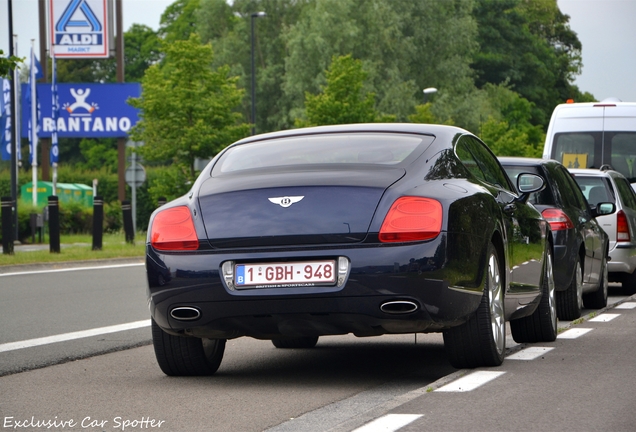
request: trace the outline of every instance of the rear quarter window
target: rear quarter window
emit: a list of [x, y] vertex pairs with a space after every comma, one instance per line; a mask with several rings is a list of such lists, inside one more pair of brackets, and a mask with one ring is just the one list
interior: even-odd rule
[[619, 195], [624, 206], [628, 207], [631, 209], [636, 210], [636, 197], [633, 190], [630, 185], [625, 178], [615, 178], [616, 187], [617, 187]]
[[574, 176], [574, 179], [578, 185], [589, 204], [595, 206], [600, 202], [610, 202], [615, 203], [615, 198], [614, 191], [608, 179], [603, 177], [588, 177]]

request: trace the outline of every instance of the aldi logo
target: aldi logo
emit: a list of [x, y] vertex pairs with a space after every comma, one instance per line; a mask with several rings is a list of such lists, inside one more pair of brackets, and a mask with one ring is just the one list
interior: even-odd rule
[[58, 58], [109, 58], [110, 24], [109, 26], [112, 7], [112, 0], [49, 0], [49, 13], [50, 47], [50, 52]]

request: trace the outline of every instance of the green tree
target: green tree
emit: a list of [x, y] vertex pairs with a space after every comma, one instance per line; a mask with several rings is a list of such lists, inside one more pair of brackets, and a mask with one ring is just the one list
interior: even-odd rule
[[448, 119], [445, 121], [441, 121], [431, 110], [432, 106], [430, 102], [415, 106], [415, 114], [409, 115], [408, 119], [411, 123], [434, 124], [442, 124], [453, 125], [452, 119]]
[[296, 119], [296, 126], [308, 126], [375, 122], [379, 117], [374, 108], [374, 94], [363, 92], [363, 85], [367, 75], [363, 70], [361, 61], [353, 59], [351, 55], [347, 55], [333, 58], [330, 68], [326, 72], [326, 79], [327, 83], [319, 94], [313, 95], [309, 93], [305, 94], [306, 120]]
[[463, 124], [463, 117], [474, 114], [476, 108], [455, 110], [474, 87], [469, 66], [473, 52], [477, 47], [475, 42], [476, 26], [470, 14], [472, 5], [471, 0], [445, 1], [429, 0], [407, 1], [371, 0], [316, 0], [308, 3], [303, 9], [297, 22], [287, 28], [284, 35], [288, 53], [285, 62], [282, 103], [290, 118], [297, 117], [306, 92], [317, 93], [325, 81], [325, 72], [333, 56], [349, 54], [362, 61], [368, 77], [364, 87], [367, 92], [376, 94], [376, 110], [395, 115], [398, 121], [404, 121], [415, 111], [414, 107], [422, 102], [422, 89], [433, 85], [440, 90], [440, 97], [436, 97], [435, 107], [445, 108], [437, 117], [454, 119], [459, 124]]
[[541, 157], [543, 143], [545, 139], [545, 135], [541, 126], [532, 124], [530, 120], [534, 104], [521, 96], [504, 85], [497, 85], [487, 84], [483, 90], [488, 96], [490, 110], [484, 113], [488, 115], [480, 125], [479, 135], [489, 146], [494, 153], [499, 156]]
[[77, 163], [78, 168], [86, 170], [95, 170], [104, 169], [109, 172], [117, 172], [118, 162], [117, 140], [114, 138], [105, 138], [101, 139], [82, 139], [79, 144], [80, 150], [83, 157], [84, 161]]
[[3, 57], [4, 54], [2, 50], [0, 50], [0, 77], [8, 77], [11, 70], [17, 68], [19, 64], [23, 62], [23, 59], [15, 56], [11, 56]]
[[162, 15], [160, 21], [159, 36], [166, 42], [171, 43], [180, 40], [188, 40], [192, 34], [196, 32], [197, 15], [199, 6], [199, 0], [177, 0], [169, 6], [168, 6]]
[[223, 67], [214, 71], [209, 67], [213, 54], [211, 45], [202, 45], [198, 36], [193, 33], [187, 41], [177, 41], [165, 45], [165, 58], [163, 63], [152, 65], [147, 71], [142, 81], [142, 96], [130, 100], [131, 105], [140, 109], [140, 119], [131, 131], [131, 139], [138, 141], [143, 141], [147, 144], [138, 151], [148, 161], [170, 161], [190, 182], [195, 179], [194, 158], [209, 158], [229, 144], [249, 133], [249, 125], [241, 122], [242, 116], [234, 110], [240, 103], [244, 92], [236, 87], [236, 79], [228, 76], [228, 67]]
[[578, 98], [582, 96], [577, 87], [572, 84], [575, 75], [581, 72], [581, 44], [576, 35], [568, 26], [569, 17], [561, 13], [555, 0], [477, 0], [473, 14], [479, 24], [478, 29], [478, 41], [481, 49], [475, 52], [472, 66], [477, 75], [476, 85], [481, 88], [486, 84], [505, 84], [534, 104], [531, 113], [532, 123], [546, 127], [553, 109], [558, 103], [562, 103], [569, 98]]
[[124, 42], [125, 82], [141, 82], [146, 70], [161, 59], [161, 41], [156, 32], [147, 26], [134, 23], [124, 35]]

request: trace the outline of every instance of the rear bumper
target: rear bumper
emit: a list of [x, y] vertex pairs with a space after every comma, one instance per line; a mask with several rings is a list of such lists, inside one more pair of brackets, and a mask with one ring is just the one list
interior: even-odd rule
[[[284, 336], [310, 336], [353, 333], [360, 336], [400, 333], [439, 331], [462, 323], [474, 313], [482, 298], [480, 250], [461, 252], [471, 260], [449, 264], [447, 235], [442, 235], [430, 242], [407, 245], [372, 245], [353, 248], [277, 250], [262, 252], [226, 252], [222, 254], [211, 251], [183, 254], [159, 254], [151, 248], [147, 248], [148, 296], [151, 313], [158, 325], [168, 333], [214, 338], [231, 338], [246, 336], [268, 339]], [[347, 279], [341, 287], [308, 287], [231, 290], [222, 279], [221, 266], [227, 260], [238, 262], [259, 262], [334, 258], [345, 255], [351, 263]], [[405, 314], [381, 310], [384, 303], [397, 300], [413, 303], [416, 309]], [[171, 317], [171, 311], [178, 307], [191, 307], [201, 312], [197, 319], [185, 321]]]
[[632, 274], [636, 269], [636, 244], [623, 244], [617, 243], [614, 249], [610, 250], [609, 255], [611, 259], [608, 263], [608, 273], [623, 273]]

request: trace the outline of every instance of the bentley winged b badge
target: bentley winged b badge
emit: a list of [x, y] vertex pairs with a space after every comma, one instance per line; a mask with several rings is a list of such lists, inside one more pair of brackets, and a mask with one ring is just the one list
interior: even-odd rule
[[268, 198], [271, 203], [277, 204], [284, 208], [286, 208], [297, 202], [298, 202], [304, 198], [304, 196], [285, 196], [283, 197], [274, 197]]

